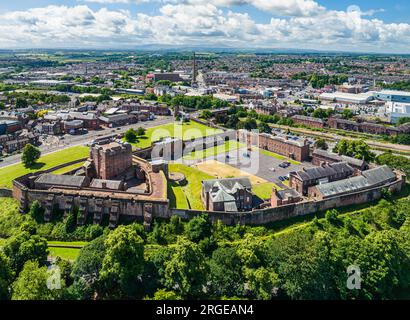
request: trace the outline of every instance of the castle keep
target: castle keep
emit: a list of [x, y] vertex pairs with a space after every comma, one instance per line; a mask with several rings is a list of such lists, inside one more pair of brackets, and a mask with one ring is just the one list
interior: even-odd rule
[[114, 227], [122, 220], [143, 220], [149, 225], [153, 215], [157, 217], [167, 217], [168, 212], [167, 185], [164, 169], [166, 165], [162, 166], [162, 170], [153, 170], [151, 165], [147, 161], [132, 155], [131, 145], [120, 140], [103, 140], [93, 144], [90, 149], [90, 155], [82, 167], [65, 175], [56, 175], [49, 172], [40, 172], [23, 176], [13, 181], [13, 196], [20, 201], [20, 210], [25, 213], [34, 201], [39, 201], [45, 211], [44, 217], [46, 221], [50, 221], [57, 210], [62, 210], [66, 216], [77, 209], [79, 213], [77, 223], [81, 225], [87, 222], [100, 223], [107, 220], [110, 227]]

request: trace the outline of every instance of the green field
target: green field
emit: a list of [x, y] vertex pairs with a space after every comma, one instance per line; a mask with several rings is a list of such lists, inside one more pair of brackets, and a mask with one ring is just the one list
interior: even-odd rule
[[215, 178], [196, 169], [180, 164], [169, 164], [169, 172], [179, 172], [184, 174], [187, 181], [187, 185], [182, 187], [170, 188], [169, 196], [174, 206], [176, 205], [187, 206], [194, 210], [204, 210], [204, 206], [201, 199], [201, 189], [202, 187], [201, 180], [211, 179]]
[[184, 160], [198, 160], [216, 156], [217, 155], [230, 152], [230, 151], [239, 149], [245, 147], [245, 145], [239, 142], [230, 140], [229, 141], [225, 141], [224, 144], [219, 145], [215, 147], [208, 148], [204, 150], [200, 150], [193, 152], [190, 153], [183, 157]]
[[267, 156], [273, 157], [279, 160], [288, 161], [292, 164], [299, 165], [301, 163], [294, 160], [288, 158], [284, 156], [271, 152], [267, 150], [262, 149], [255, 147], [253, 147], [254, 150], [258, 150], [261, 154], [263, 154]]
[[189, 140], [206, 136], [222, 133], [223, 131], [219, 129], [215, 129], [193, 121], [186, 123], [180, 124], [175, 122], [155, 127], [148, 128], [145, 135], [139, 139], [139, 141], [131, 144], [139, 148], [146, 148], [151, 146], [152, 142], [158, 141], [162, 138], [167, 137], [172, 137], [181, 139], [185, 140]]
[[76, 164], [75, 164], [56, 170], [51, 173], [55, 174], [62, 175], [67, 173], [73, 170], [81, 167], [82, 165], [82, 163], [78, 163]]
[[265, 183], [253, 185], [252, 188], [253, 193], [257, 196], [263, 200], [271, 199], [270, 198], [272, 193], [272, 189], [275, 188], [279, 190], [281, 190], [282, 189], [275, 184], [276, 183], [272, 183], [268, 182], [270, 183]]
[[79, 248], [73, 248], [55, 247], [49, 247], [49, 255], [53, 257], [59, 257], [66, 260], [74, 261], [78, 257], [80, 250]]
[[25, 168], [22, 163], [16, 164], [0, 169], [0, 187], [7, 188], [12, 188], [12, 181], [16, 178], [31, 172], [34, 172], [42, 170], [46, 170], [59, 165], [69, 162], [81, 159], [87, 157], [89, 153], [88, 147], [82, 146], [76, 146], [43, 156], [38, 160], [37, 164], [34, 165], [33, 168]]

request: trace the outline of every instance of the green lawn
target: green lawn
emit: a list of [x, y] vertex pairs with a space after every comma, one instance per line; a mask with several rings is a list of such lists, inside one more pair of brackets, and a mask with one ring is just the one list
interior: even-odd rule
[[189, 205], [182, 188], [178, 183], [173, 182], [168, 184], [168, 192], [170, 203], [170, 207], [172, 208], [185, 209], [189, 209]]
[[253, 147], [253, 149], [257, 150], [262, 154], [273, 157], [279, 160], [288, 161], [292, 164], [299, 165], [301, 163], [294, 160], [288, 158], [284, 156], [271, 152], [267, 150], [262, 149], [257, 147]]
[[[169, 164], [169, 172], [179, 172], [184, 174], [187, 181], [187, 185], [182, 187], [173, 188], [171, 186], [169, 195], [171, 202], [173, 201], [177, 208], [179, 204], [183, 206], [188, 206], [188, 203], [190, 204], [190, 208], [196, 210], [204, 210], [204, 206], [201, 199], [201, 189], [202, 187], [201, 180], [213, 179], [215, 178], [203, 172], [185, 165], [179, 164]], [[189, 202], [185, 204], [186, 200]]]
[[23, 164], [21, 163], [13, 165], [0, 169], [0, 187], [8, 188], [12, 188], [12, 181], [16, 178], [26, 174], [32, 172], [49, 169], [56, 166], [69, 162], [87, 157], [89, 153], [89, 148], [84, 146], [78, 146], [69, 148], [53, 153], [44, 156], [40, 158], [33, 168], [25, 168]]
[[79, 248], [66, 248], [60, 247], [62, 248], [56, 247], [49, 247], [49, 255], [53, 257], [59, 257], [66, 260], [74, 261], [78, 257], [80, 250]]
[[272, 183], [268, 182], [270, 183], [265, 183], [254, 185], [252, 186], [252, 190], [255, 195], [264, 200], [270, 199], [272, 193], [272, 189], [275, 188], [279, 190], [281, 190], [282, 189], [275, 184], [276, 183]]
[[131, 144], [134, 146], [141, 148], [145, 148], [151, 146], [152, 142], [157, 141], [164, 137], [173, 137], [185, 140], [190, 140], [193, 138], [199, 138], [216, 134], [224, 132], [219, 129], [215, 129], [201, 124], [193, 121], [181, 124], [177, 123], [171, 123], [164, 125], [148, 128], [146, 132], [145, 136], [141, 137], [138, 142]]
[[84, 164], [80, 163], [79, 163], [72, 165], [56, 170], [51, 173], [55, 174], [62, 175], [67, 173], [73, 170], [78, 168], [78, 169]]
[[200, 150], [193, 152], [190, 153], [183, 157], [184, 160], [196, 160], [203, 159], [216, 156], [223, 153], [227, 153], [233, 150], [236, 150], [245, 147], [245, 145], [239, 142], [230, 140], [231, 141], [225, 141], [224, 144], [219, 145], [215, 147], [208, 148], [204, 150]]

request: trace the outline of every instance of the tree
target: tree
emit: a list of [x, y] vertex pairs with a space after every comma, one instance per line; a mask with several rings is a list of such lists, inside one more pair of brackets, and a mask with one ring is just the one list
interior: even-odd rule
[[24, 265], [23, 269], [20, 273], [17, 279], [12, 286], [12, 300], [53, 300], [56, 295], [54, 292], [47, 287], [47, 281], [50, 275], [47, 271], [47, 267], [40, 267], [38, 261], [27, 261]]
[[253, 129], [256, 129], [257, 127], [257, 123], [255, 119], [253, 118], [248, 117], [244, 122], [244, 128], [249, 131]]
[[183, 237], [179, 237], [175, 246], [174, 252], [170, 260], [165, 262], [165, 273], [164, 275], [166, 287], [170, 290], [174, 290], [183, 296], [189, 298], [203, 296], [203, 288], [206, 282], [208, 271], [208, 267], [205, 261], [205, 258], [198, 245]]
[[138, 135], [136, 131], [132, 128], [131, 128], [126, 131], [124, 136], [126, 141], [130, 143], [135, 143], [137, 139]]
[[21, 98], [17, 98], [16, 103], [16, 108], [26, 108], [28, 107], [28, 103], [26, 99]]
[[244, 291], [244, 278], [242, 272], [242, 263], [234, 248], [228, 247], [222, 247], [217, 249], [212, 253], [212, 257], [209, 262], [210, 271], [209, 273], [210, 277], [209, 282], [209, 290], [211, 294], [217, 297], [226, 296], [230, 297], [235, 296], [242, 296]]
[[410, 117], [400, 117], [397, 122], [398, 127], [399, 126], [410, 122]]
[[253, 295], [259, 300], [270, 300], [274, 294], [274, 290], [279, 284], [278, 275], [273, 271], [263, 267], [256, 269], [246, 269], [245, 274], [249, 288]]
[[144, 260], [144, 241], [137, 233], [131, 224], [130, 226], [120, 226], [108, 235], [105, 241], [106, 252], [103, 261], [100, 278], [103, 281], [107, 296], [112, 298], [135, 297], [138, 291], [140, 284], [140, 278], [143, 272]]
[[358, 159], [362, 159], [366, 161], [374, 161], [375, 155], [371, 150], [369, 146], [364, 141], [360, 140], [351, 140], [341, 139], [336, 145], [332, 151], [340, 155], [344, 155]]
[[95, 293], [99, 294], [100, 288], [100, 283], [99, 278], [106, 249], [105, 244], [106, 236], [100, 236], [81, 249], [78, 257], [73, 266], [72, 273], [72, 277], [74, 281], [74, 285], [79, 299], [92, 299]]
[[315, 148], [323, 150], [328, 150], [328, 145], [325, 139], [321, 138], [320, 138], [316, 140], [314, 145], [315, 147]]
[[144, 136], [146, 131], [143, 127], [138, 127], [137, 131], [136, 132], [137, 136]]
[[347, 120], [352, 118], [353, 117], [353, 113], [350, 109], [346, 108], [345, 108], [342, 113], [342, 118]]
[[182, 297], [173, 291], [167, 291], [162, 289], [158, 289], [160, 290], [156, 291], [152, 300], [182, 300]]
[[259, 132], [264, 133], [271, 133], [272, 131], [272, 130], [268, 124], [269, 123], [264, 122], [260, 122], [257, 127], [259, 131]]
[[5, 300], [9, 298], [9, 287], [11, 283], [13, 276], [13, 272], [11, 268], [9, 259], [7, 257], [4, 253], [0, 251], [0, 300]]
[[36, 222], [40, 223], [44, 221], [44, 211], [40, 204], [36, 199], [32, 204], [30, 208], [29, 214]]
[[23, 150], [22, 158], [21, 159], [25, 167], [28, 168], [32, 167], [40, 157], [41, 155], [41, 151], [36, 147], [30, 144], [26, 144]]
[[194, 242], [198, 242], [203, 239], [210, 236], [212, 232], [212, 228], [211, 224], [207, 215], [202, 215], [194, 218], [190, 220], [186, 226], [185, 233], [188, 239]]
[[43, 238], [37, 235], [32, 235], [26, 231], [21, 231], [7, 240], [6, 244], [4, 245], [3, 250], [6, 255], [10, 260], [12, 268], [18, 273], [23, 267], [26, 262], [30, 260], [39, 262], [40, 266], [41, 265], [45, 264], [48, 254], [48, 248], [47, 241]]
[[207, 120], [211, 118], [212, 116], [212, 114], [210, 110], [203, 110], [200, 115], [200, 118]]

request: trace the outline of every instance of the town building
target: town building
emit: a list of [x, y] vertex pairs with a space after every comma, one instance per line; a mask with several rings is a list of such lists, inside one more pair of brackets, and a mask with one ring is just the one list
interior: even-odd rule
[[202, 181], [202, 197], [206, 210], [213, 211], [217, 211], [234, 212], [250, 210], [252, 209], [253, 198], [252, 191], [252, 186], [249, 178], [245, 177], [241, 178], [234, 178], [222, 179], [206, 180]]
[[237, 141], [242, 142], [250, 146], [256, 146], [262, 149], [285, 156], [291, 159], [298, 161], [304, 161], [309, 159], [309, 155], [310, 147], [306, 139], [300, 139], [296, 137], [290, 138], [287, 136], [277, 136], [270, 134], [265, 133], [257, 134], [254, 132], [250, 132], [243, 129], [237, 130]]
[[340, 196], [354, 192], [358, 192], [381, 186], [397, 180], [397, 176], [388, 166], [384, 165], [385, 166], [378, 167], [364, 171], [358, 176], [313, 186], [309, 188], [309, 196], [321, 200], [336, 196]]
[[295, 172], [291, 172], [289, 175], [289, 186], [294, 189], [299, 193], [305, 196], [308, 194], [308, 188], [315, 185], [345, 179], [353, 175], [355, 171], [352, 167], [345, 162], [338, 162], [330, 164], [325, 163], [320, 166], [308, 168], [303, 168], [303, 170]]
[[303, 200], [303, 197], [294, 189], [289, 188], [289, 189], [278, 190], [274, 187], [271, 197], [271, 207], [275, 208], [281, 206], [299, 202]]
[[330, 164], [340, 162], [345, 162], [353, 168], [357, 170], [363, 171], [368, 169], [369, 167], [368, 163], [364, 160], [337, 154], [328, 152], [328, 151], [320, 149], [315, 149], [312, 153], [312, 164], [315, 166], [321, 166], [325, 163]]
[[296, 116], [292, 116], [291, 118], [295, 124], [302, 125], [312, 128], [320, 128], [320, 129], [324, 128], [325, 124], [325, 121], [322, 119], [307, 116], [299, 115], [294, 115]]

